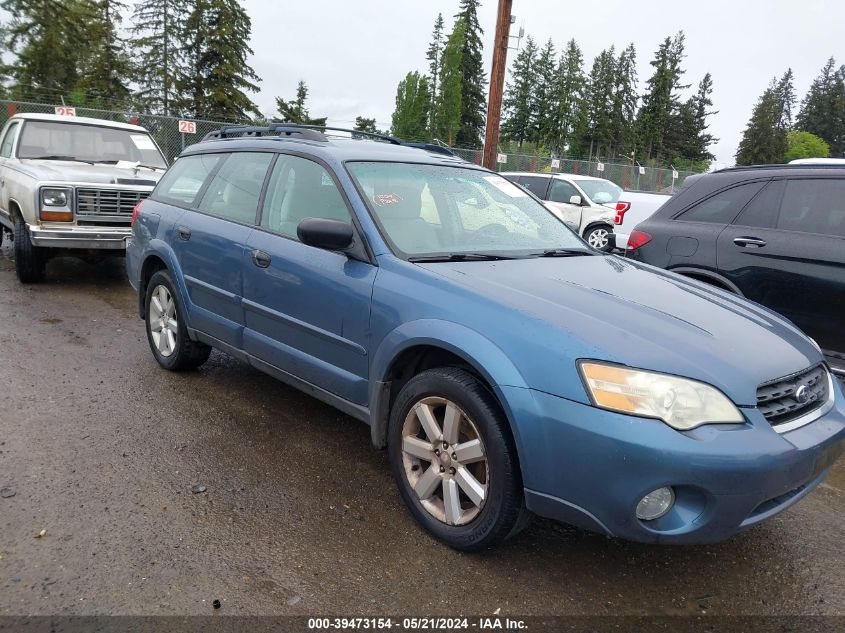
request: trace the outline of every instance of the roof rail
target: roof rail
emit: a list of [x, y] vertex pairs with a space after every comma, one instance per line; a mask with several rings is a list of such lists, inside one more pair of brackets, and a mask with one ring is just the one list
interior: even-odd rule
[[287, 123], [271, 123], [267, 126], [253, 126], [245, 125], [225, 127], [208, 133], [203, 137], [202, 141], [244, 137], [255, 137], [268, 135], [279, 136], [299, 136], [304, 139], [324, 142], [329, 139], [315, 126], [303, 126]]
[[406, 146], [425, 150], [426, 151], [453, 157], [458, 157], [449, 147], [428, 143], [406, 142], [402, 142]]
[[845, 164], [821, 163], [816, 164], [770, 164], [758, 165], [736, 166], [716, 170], [711, 173], [721, 173], [748, 170], [774, 170], [778, 169], [797, 170], [808, 170], [842, 169]]

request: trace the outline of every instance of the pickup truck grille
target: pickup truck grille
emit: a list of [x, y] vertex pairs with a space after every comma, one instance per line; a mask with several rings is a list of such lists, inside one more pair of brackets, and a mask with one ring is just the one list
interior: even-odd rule
[[827, 370], [822, 364], [797, 373], [762, 384], [757, 388], [757, 407], [774, 428], [786, 424], [819, 408], [827, 402], [829, 397], [829, 378]]
[[143, 191], [112, 189], [76, 188], [75, 209], [77, 217], [81, 219], [109, 219], [130, 221], [134, 206], [149, 196], [149, 192]]

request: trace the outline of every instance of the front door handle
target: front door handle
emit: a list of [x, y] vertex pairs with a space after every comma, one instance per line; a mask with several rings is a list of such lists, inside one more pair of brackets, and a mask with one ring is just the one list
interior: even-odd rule
[[271, 262], [271, 258], [269, 254], [263, 251], [259, 250], [253, 250], [251, 255], [253, 263], [258, 267], [263, 268], [268, 268]]
[[188, 227], [182, 226], [177, 226], [177, 232], [180, 239], [184, 241], [188, 241], [191, 237], [191, 231]]
[[735, 245], [742, 247], [751, 247], [760, 248], [766, 246], [767, 242], [761, 239], [752, 237], [738, 237], [733, 240]]

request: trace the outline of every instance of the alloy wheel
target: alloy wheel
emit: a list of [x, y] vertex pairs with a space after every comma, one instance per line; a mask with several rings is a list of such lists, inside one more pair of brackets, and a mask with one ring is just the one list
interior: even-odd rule
[[609, 233], [606, 229], [600, 228], [592, 231], [588, 237], [588, 243], [593, 247], [599, 249], [605, 248], [608, 244], [608, 237]]
[[151, 294], [148, 311], [148, 324], [154, 345], [162, 357], [169, 357], [175, 352], [177, 339], [178, 327], [175, 302], [169, 290], [163, 285], [158, 285]]
[[464, 525], [475, 519], [484, 507], [489, 492], [489, 471], [486, 449], [477, 427], [464, 411], [453, 402], [441, 397], [425, 397], [412, 406], [405, 419], [402, 431], [402, 457], [405, 474], [412, 489], [427, 512], [443, 523], [454, 526]]

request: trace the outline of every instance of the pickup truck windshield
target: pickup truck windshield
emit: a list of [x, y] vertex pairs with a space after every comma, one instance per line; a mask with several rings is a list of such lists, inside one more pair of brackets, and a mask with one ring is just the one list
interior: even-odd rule
[[590, 249], [550, 211], [523, 190], [497, 174], [470, 168], [420, 164], [364, 162], [349, 162], [347, 167], [355, 179], [373, 216], [397, 254], [420, 262], [423, 256], [430, 261], [437, 256], [454, 260], [491, 259], [545, 256], [545, 252], [579, 251], [589, 253]]
[[24, 123], [17, 155], [22, 159], [71, 160], [95, 163], [115, 164], [121, 161], [136, 162], [146, 166], [164, 169], [167, 163], [149, 135], [144, 132], [78, 123], [28, 120]]

